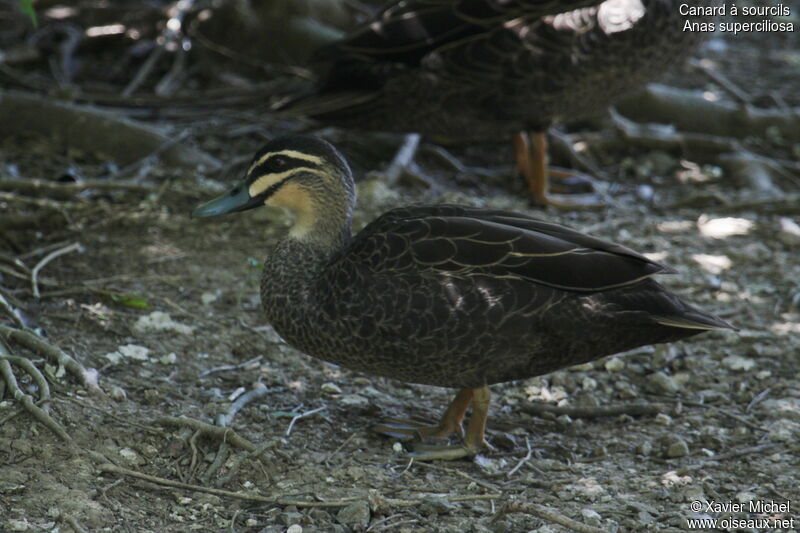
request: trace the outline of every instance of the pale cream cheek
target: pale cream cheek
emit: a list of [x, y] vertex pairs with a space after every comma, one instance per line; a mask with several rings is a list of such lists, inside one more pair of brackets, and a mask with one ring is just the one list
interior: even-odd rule
[[293, 214], [295, 218], [295, 222], [290, 230], [290, 234], [296, 237], [304, 235], [310, 231], [316, 218], [316, 209], [307, 191], [302, 187], [294, 183], [288, 183], [265, 201], [265, 205], [276, 207], [284, 207], [290, 210]]

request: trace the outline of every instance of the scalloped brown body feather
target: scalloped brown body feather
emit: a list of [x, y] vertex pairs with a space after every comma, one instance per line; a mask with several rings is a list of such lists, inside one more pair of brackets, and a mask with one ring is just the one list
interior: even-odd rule
[[356, 370], [415, 383], [462, 388], [528, 378], [644, 345], [683, 339], [711, 329], [732, 327], [727, 322], [690, 306], [651, 279], [651, 275], [671, 271], [630, 249], [517, 213], [456, 206], [442, 205], [393, 209], [372, 222], [342, 248], [327, 256], [308, 244], [290, 239], [278, 243], [266, 263], [260, 294], [270, 324], [292, 345], [310, 355]]

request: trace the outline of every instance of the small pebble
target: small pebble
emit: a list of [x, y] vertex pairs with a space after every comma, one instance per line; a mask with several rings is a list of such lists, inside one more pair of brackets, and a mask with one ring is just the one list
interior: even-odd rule
[[321, 392], [328, 394], [341, 394], [342, 392], [340, 387], [334, 383], [330, 382], [325, 382], [327, 383], [322, 384], [321, 389], [320, 387]]
[[637, 452], [643, 456], [647, 456], [651, 455], [652, 451], [652, 445], [650, 441], [645, 440], [640, 443], [637, 447]]
[[618, 372], [624, 369], [625, 365], [624, 361], [621, 359], [616, 357], [612, 357], [606, 361], [604, 367], [609, 372]]
[[788, 246], [795, 246], [800, 245], [800, 226], [793, 220], [787, 217], [780, 217], [780, 230], [778, 234], [778, 239]]
[[168, 354], [163, 356], [159, 359], [159, 363], [165, 365], [171, 365], [176, 363], [177, 359], [176, 353], [172, 352]]
[[735, 355], [731, 355], [726, 357], [722, 360], [722, 364], [728, 368], [732, 370], [736, 370], [747, 371], [754, 367], [756, 363], [754, 360], [747, 358]]
[[649, 376], [648, 381], [651, 387], [657, 392], [668, 394], [673, 394], [679, 391], [679, 387], [672, 377], [660, 371]]
[[670, 458], [674, 458], [683, 457], [689, 454], [689, 449], [688, 445], [684, 440], [679, 437], [674, 437], [671, 442], [668, 446], [666, 450], [666, 457]]
[[126, 391], [121, 387], [116, 385], [112, 385], [109, 390], [109, 395], [114, 401], [121, 402], [126, 400], [127, 396]]
[[370, 517], [370, 512], [368, 504], [366, 501], [358, 501], [360, 502], [355, 502], [341, 509], [336, 515], [337, 519], [341, 524], [346, 525], [363, 528], [368, 524]]
[[741, 491], [736, 496], [738, 503], [747, 503], [755, 500], [759, 497], [755, 493], [747, 491]]
[[656, 423], [667, 426], [672, 424], [672, 418], [668, 415], [664, 413], [658, 413], [655, 418]]
[[601, 515], [594, 510], [589, 508], [585, 508], [581, 510], [581, 514], [586, 521], [592, 524], [597, 525], [601, 523], [602, 519]]
[[220, 290], [213, 293], [209, 292], [205, 292], [201, 294], [201, 301], [203, 305], [209, 305], [214, 302], [218, 300], [220, 296]]

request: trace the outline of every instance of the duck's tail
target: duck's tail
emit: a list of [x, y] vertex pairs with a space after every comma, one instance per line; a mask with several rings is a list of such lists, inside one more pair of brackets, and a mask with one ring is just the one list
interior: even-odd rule
[[675, 328], [700, 330], [731, 329], [737, 331], [739, 329], [727, 321], [713, 315], [706, 313], [687, 305], [687, 309], [680, 315], [655, 315], [651, 317], [656, 323], [666, 326]]

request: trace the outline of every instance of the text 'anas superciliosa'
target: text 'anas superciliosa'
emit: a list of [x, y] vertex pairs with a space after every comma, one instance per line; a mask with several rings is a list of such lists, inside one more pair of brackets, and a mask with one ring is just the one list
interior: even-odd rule
[[261, 297], [268, 320], [287, 343], [312, 356], [359, 371], [409, 382], [461, 389], [437, 426], [425, 429], [412, 424], [388, 423], [379, 427], [383, 433], [400, 437], [418, 433], [444, 436], [458, 430], [470, 403], [474, 408], [463, 446], [416, 448], [422, 458], [453, 458], [475, 454], [483, 445], [491, 384], [528, 378], [647, 344], [670, 342], [713, 329], [732, 327], [727, 322], [690, 306], [650, 278], [670, 270], [625, 247], [519, 213], [451, 205], [433, 205], [393, 209], [378, 217], [355, 236], [351, 236], [351, 217], [356, 201], [354, 183], [347, 162], [332, 145], [315, 137], [295, 136], [272, 140], [254, 158], [243, 181], [228, 194], [197, 207], [193, 216], [208, 217], [264, 206], [284, 206], [295, 214], [295, 222], [285, 237], [269, 253], [262, 278]]

